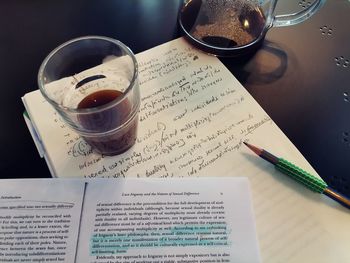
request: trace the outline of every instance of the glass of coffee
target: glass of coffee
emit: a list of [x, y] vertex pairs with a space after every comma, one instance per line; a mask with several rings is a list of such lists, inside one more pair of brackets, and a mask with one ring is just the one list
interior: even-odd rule
[[140, 104], [140, 96], [138, 80], [138, 68], [136, 58], [130, 49], [118, 40], [99, 36], [88, 36], [71, 40], [54, 49], [44, 60], [39, 70], [38, 83], [42, 94], [60, 115], [67, 124], [90, 144], [95, 151], [105, 155], [114, 155], [122, 153], [129, 149], [136, 141], [138, 121], [138, 112]]
[[311, 5], [299, 12], [293, 14], [275, 15], [274, 12], [277, 0], [185, 0], [178, 17], [180, 26], [186, 37], [189, 41], [197, 47], [208, 53], [220, 56], [239, 56], [248, 54], [254, 52], [261, 45], [268, 30], [272, 27], [277, 27], [294, 25], [304, 21], [316, 12], [323, 5], [326, 0], [315, 0]]

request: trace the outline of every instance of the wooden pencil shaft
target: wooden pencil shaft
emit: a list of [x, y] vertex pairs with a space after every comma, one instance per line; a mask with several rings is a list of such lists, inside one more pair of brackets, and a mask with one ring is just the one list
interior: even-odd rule
[[267, 150], [262, 150], [262, 152], [260, 156], [262, 158], [271, 163], [275, 165], [278, 163], [279, 158], [278, 158], [272, 154], [266, 151]]
[[344, 196], [331, 189], [328, 187], [324, 190], [323, 194], [324, 194], [336, 201], [348, 208], [350, 208], [350, 200]]

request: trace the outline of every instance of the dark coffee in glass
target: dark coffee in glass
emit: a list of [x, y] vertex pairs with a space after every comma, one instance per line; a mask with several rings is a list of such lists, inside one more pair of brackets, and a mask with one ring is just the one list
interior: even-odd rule
[[104, 155], [114, 155], [122, 153], [129, 149], [135, 143], [136, 139], [140, 101], [140, 96], [138, 78], [138, 68], [136, 59], [131, 50], [118, 40], [99, 36], [88, 36], [71, 40], [59, 46], [47, 56], [39, 70], [39, 86], [42, 93], [45, 98], [61, 116], [63, 120], [91, 146], [93, 150]]
[[[128, 100], [124, 100], [112, 107], [108, 107], [104, 110], [82, 115], [79, 116], [79, 121], [83, 127], [89, 130], [93, 130], [104, 134], [103, 136], [89, 136], [83, 138], [95, 149], [97, 149], [107, 155], [110, 153], [116, 154], [124, 152], [134, 144], [136, 140], [138, 121], [137, 117], [132, 118], [128, 123], [128, 118], [132, 112], [132, 105]], [[124, 94], [123, 92], [116, 90], [110, 90], [101, 90], [90, 94], [81, 101], [78, 105], [78, 109], [89, 109], [103, 106], [112, 102]], [[121, 127], [124, 126], [121, 132], [113, 132], [114, 127]], [[113, 131], [108, 133], [104, 133], [104, 131]]]

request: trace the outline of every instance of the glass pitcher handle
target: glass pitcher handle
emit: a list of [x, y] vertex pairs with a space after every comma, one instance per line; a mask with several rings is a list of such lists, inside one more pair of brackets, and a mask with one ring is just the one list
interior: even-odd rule
[[310, 17], [321, 8], [326, 1], [327, 0], [315, 0], [310, 6], [300, 11], [293, 14], [276, 15], [273, 20], [272, 25], [274, 27], [278, 27], [294, 25], [300, 23], [304, 21]]

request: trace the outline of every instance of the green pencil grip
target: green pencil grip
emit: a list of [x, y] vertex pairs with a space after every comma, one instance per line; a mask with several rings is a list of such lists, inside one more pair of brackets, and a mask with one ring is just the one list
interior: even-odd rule
[[277, 165], [276, 163], [276, 168], [283, 173], [286, 174], [295, 180], [306, 186], [306, 187], [315, 192], [322, 193], [326, 189], [327, 185], [323, 180], [319, 179], [307, 172], [298, 167], [293, 164], [282, 158], [280, 158], [279, 157]]

